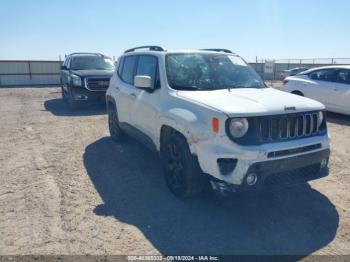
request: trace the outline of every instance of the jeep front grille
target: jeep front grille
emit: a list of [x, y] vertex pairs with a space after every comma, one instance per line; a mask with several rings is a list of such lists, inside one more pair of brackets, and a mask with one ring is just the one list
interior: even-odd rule
[[299, 138], [317, 135], [319, 132], [320, 121], [318, 113], [301, 113], [299, 114], [287, 115], [264, 118], [259, 119], [259, 130], [260, 138], [262, 142], [272, 142], [286, 139]]
[[231, 140], [241, 145], [259, 145], [269, 143], [281, 142], [286, 141], [324, 135], [327, 134], [326, 114], [323, 112], [323, 120], [319, 118], [319, 111], [313, 111], [311, 112], [293, 113], [287, 114], [251, 117], [247, 118], [249, 123], [249, 128], [247, 134], [239, 139], [234, 137], [230, 134], [229, 125], [231, 120], [229, 117], [226, 123], [226, 132]]
[[86, 78], [85, 81], [85, 86], [88, 90], [93, 91], [106, 91], [109, 85], [110, 78]]

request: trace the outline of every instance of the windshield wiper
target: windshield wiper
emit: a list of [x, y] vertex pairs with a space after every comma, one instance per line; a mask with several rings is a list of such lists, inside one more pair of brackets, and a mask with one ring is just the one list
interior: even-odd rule
[[176, 85], [171, 87], [174, 89], [181, 90], [192, 90], [190, 91], [197, 90], [201, 90], [201, 89], [195, 86], [178, 86]]

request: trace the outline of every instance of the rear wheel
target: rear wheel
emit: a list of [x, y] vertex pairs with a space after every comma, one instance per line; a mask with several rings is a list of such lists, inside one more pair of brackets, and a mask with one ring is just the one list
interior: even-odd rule
[[184, 198], [193, 196], [203, 191], [206, 183], [205, 176], [201, 172], [197, 158], [191, 154], [186, 139], [180, 134], [176, 132], [167, 135], [163, 140], [161, 147], [161, 156], [167, 185], [172, 193], [179, 198]]
[[110, 135], [113, 140], [117, 142], [122, 140], [125, 138], [125, 134], [123, 132], [120, 127], [119, 121], [116, 108], [115, 106], [111, 104], [111, 105], [108, 106], [108, 120]]

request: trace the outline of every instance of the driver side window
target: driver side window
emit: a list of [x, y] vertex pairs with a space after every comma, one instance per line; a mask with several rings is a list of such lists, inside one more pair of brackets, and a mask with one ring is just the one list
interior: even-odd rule
[[149, 55], [143, 55], [139, 56], [136, 73], [136, 75], [139, 75], [150, 76], [152, 80], [152, 85], [154, 88], [159, 78], [158, 73], [158, 62], [157, 57]]

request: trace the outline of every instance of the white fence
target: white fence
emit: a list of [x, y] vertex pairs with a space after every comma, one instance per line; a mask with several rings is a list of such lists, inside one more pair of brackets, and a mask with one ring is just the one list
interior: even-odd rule
[[42, 86], [61, 85], [60, 76], [60, 67], [62, 63], [61, 61], [38, 61], [0, 60], [0, 86], [4, 87], [9, 86]]

